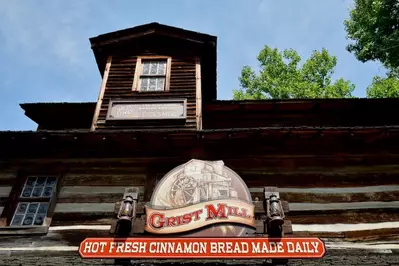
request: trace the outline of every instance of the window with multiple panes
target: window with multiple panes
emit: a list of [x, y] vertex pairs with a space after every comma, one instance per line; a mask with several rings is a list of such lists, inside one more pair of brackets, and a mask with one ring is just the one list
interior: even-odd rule
[[11, 220], [10, 226], [42, 226], [48, 213], [51, 202], [54, 197], [53, 196], [56, 190], [57, 181], [57, 177], [53, 176], [31, 176], [27, 177], [22, 189], [21, 193], [17, 196], [18, 202]]
[[139, 58], [137, 62], [136, 69], [134, 84], [134, 90], [142, 92], [148, 92], [163, 91], [168, 90], [170, 59], [168, 58]]

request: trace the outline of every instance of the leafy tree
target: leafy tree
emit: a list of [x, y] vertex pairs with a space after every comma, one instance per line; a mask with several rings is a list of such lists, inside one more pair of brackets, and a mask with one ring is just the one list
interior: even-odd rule
[[348, 38], [355, 42], [348, 45], [347, 50], [355, 54], [358, 60], [363, 62], [371, 60], [378, 60], [386, 67], [392, 71], [396, 76], [399, 71], [399, 0], [354, 0], [354, 7], [350, 12], [350, 18], [344, 21]]
[[399, 97], [399, 4], [399, 0], [354, 0], [354, 7], [350, 12], [350, 17], [345, 23], [348, 38], [355, 42], [348, 45], [347, 50], [355, 54], [356, 58], [362, 62], [378, 60], [388, 69], [388, 74], [386, 78], [375, 76], [372, 83], [367, 89], [367, 96], [371, 98], [388, 98]]
[[332, 77], [337, 61], [336, 56], [330, 56], [326, 48], [319, 51], [314, 51], [310, 57], [300, 67], [301, 58], [295, 50], [291, 49], [287, 49], [282, 52], [276, 49], [266, 46], [260, 52], [257, 58], [260, 63], [261, 68], [258, 74], [248, 66], [244, 66], [241, 73], [240, 81], [241, 89], [232, 91], [234, 100], [253, 99], [271, 99], [306, 98], [339, 98], [352, 97], [351, 94], [356, 87], [348, 81], [341, 78], [332, 83]]
[[399, 79], [393, 76], [388, 77], [384, 78], [380, 77], [376, 76], [378, 77], [374, 77], [372, 84], [367, 88], [367, 97], [372, 98], [398, 98], [399, 96]]

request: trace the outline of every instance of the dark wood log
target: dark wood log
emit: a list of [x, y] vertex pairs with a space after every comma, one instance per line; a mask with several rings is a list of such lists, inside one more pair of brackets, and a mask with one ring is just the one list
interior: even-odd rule
[[[265, 214], [263, 203], [263, 201], [254, 201], [253, 203], [255, 206], [255, 213]], [[143, 214], [144, 212], [144, 207], [146, 203], [147, 202], [139, 202], [137, 206], [137, 214]], [[290, 211], [288, 202], [284, 201], [282, 201], [282, 205], [284, 209], [284, 212], [288, 213]], [[114, 209], [114, 213], [117, 213], [119, 210], [120, 206], [120, 202], [117, 202], [115, 205]]]
[[145, 181], [145, 174], [137, 174], [133, 173], [129, 175], [123, 175], [117, 174], [111, 175], [105, 173], [101, 174], [67, 174], [64, 179], [63, 186], [77, 186], [75, 185], [83, 186], [143, 186]]
[[110, 225], [114, 222], [116, 218], [116, 214], [97, 214], [93, 213], [89, 214], [81, 213], [74, 213], [70, 214], [62, 213], [58, 213], [54, 214], [52, 219], [51, 226], [70, 226], [71, 224], [92, 225]]
[[[342, 213], [327, 214], [303, 213], [305, 212], [299, 213], [292, 212], [287, 215], [287, 219], [291, 220], [295, 224], [325, 224], [344, 223], [349, 224], [366, 223], [399, 222], [399, 215], [396, 210], [371, 210], [358, 212], [350, 211]], [[99, 214], [93, 213], [55, 213], [52, 220], [51, 225], [56, 226], [60, 225], [65, 226], [73, 224], [94, 225], [110, 225], [116, 216], [112, 213], [103, 213]]]
[[[399, 154], [386, 154], [382, 155], [360, 154], [353, 155], [347, 154], [340, 156], [334, 156], [330, 155], [322, 156], [315, 156], [303, 155], [299, 156], [291, 155], [273, 155], [251, 156], [243, 154], [238, 155], [230, 154], [229, 156], [218, 158], [224, 161], [226, 165], [236, 171], [244, 174], [248, 176], [253, 175], [256, 179], [260, 174], [266, 178], [276, 176], [295, 176], [298, 178], [304, 178], [307, 176], [318, 175], [326, 179], [337, 177], [352, 179], [356, 176], [362, 179], [362, 175], [372, 175], [377, 179], [381, 179], [385, 176], [399, 175], [399, 169], [396, 164], [399, 159]], [[62, 163], [69, 173], [80, 174], [124, 174], [128, 175], [139, 174], [143, 174], [146, 166], [150, 162], [161, 162], [165, 164], [169, 163], [172, 168], [187, 161], [192, 158], [185, 158], [181, 156], [147, 156], [143, 153], [140, 157], [123, 157], [113, 158], [109, 157], [75, 158], [65, 158], [61, 159], [57, 158], [17, 158], [11, 161], [4, 161], [0, 162], [0, 167], [17, 167], [32, 168], [32, 170], [39, 165], [45, 166], [51, 164]], [[129, 143], [134, 142], [140, 142], [138, 138], [138, 132], [130, 136], [123, 136], [119, 135], [118, 139]], [[5, 180], [12, 180], [16, 174], [8, 176]], [[191, 140], [196, 141], [197, 136], [187, 136]], [[168, 139], [170, 135], [166, 134], [162, 137]], [[65, 137], [72, 141], [74, 137]]]
[[4, 236], [14, 236], [21, 235], [25, 236], [34, 235], [44, 235], [48, 233], [49, 226], [42, 226], [32, 227], [28, 228], [20, 226], [21, 227], [14, 227], [6, 226], [4, 227], [0, 227], [0, 239]]
[[[291, 203], [326, 203], [337, 202], [335, 203], [354, 202], [379, 201], [386, 202], [392, 201], [399, 200], [399, 191], [392, 191], [390, 192], [385, 192], [363, 193], [346, 193], [339, 194], [337, 193], [325, 194], [299, 193], [281, 193], [280, 196], [285, 200]], [[251, 194], [253, 199], [262, 197], [262, 192], [252, 192]]]
[[273, 174], [257, 173], [253, 170], [252, 173], [248, 173], [238, 170], [236, 171], [246, 182], [247, 186], [252, 187], [272, 186], [283, 187], [300, 187], [304, 188], [311, 187], [343, 187], [366, 186], [387, 185], [396, 184], [399, 176], [398, 174], [388, 174], [382, 173], [378, 174], [374, 173], [366, 174], [345, 174], [341, 173], [335, 174], [307, 173], [295, 174], [289, 173]]
[[387, 228], [385, 229], [368, 230], [356, 231], [351, 231], [345, 232], [345, 238], [358, 241], [363, 240], [361, 241], [368, 240], [375, 240], [390, 239], [394, 238], [399, 239], [399, 228]]
[[338, 213], [324, 213], [304, 212], [290, 212], [287, 217], [295, 224], [323, 224], [346, 223], [350, 224], [365, 223], [391, 222], [399, 221], [399, 214], [397, 210], [380, 210], [376, 209], [374, 210], [350, 211]]

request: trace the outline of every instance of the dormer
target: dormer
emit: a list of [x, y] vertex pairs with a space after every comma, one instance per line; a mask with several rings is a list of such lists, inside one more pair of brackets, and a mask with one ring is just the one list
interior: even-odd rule
[[102, 83], [93, 119], [91, 130], [166, 128], [188, 129], [197, 130], [202, 128], [202, 108], [205, 103], [216, 99], [216, 49], [217, 41], [215, 36], [195, 32], [156, 23], [152, 23], [101, 35], [89, 39], [102, 77]]

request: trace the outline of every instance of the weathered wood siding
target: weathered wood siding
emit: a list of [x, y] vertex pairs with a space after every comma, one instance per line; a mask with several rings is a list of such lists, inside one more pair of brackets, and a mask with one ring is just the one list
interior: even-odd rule
[[[249, 187], [255, 205], [258, 218], [264, 213], [262, 203], [263, 197], [263, 186], [277, 186], [282, 200], [289, 202], [289, 211], [286, 218], [292, 222], [295, 235], [309, 235], [348, 238], [380, 238], [399, 237], [399, 183], [393, 181], [389, 178], [385, 183], [383, 175], [374, 174], [374, 179], [385, 185], [378, 185], [371, 182], [362, 183], [355, 180], [362, 178], [362, 173], [357, 174], [357, 178], [351, 182], [351, 173], [346, 174], [342, 171], [329, 176], [322, 173], [307, 172], [295, 173], [286, 172], [276, 173], [263, 173], [259, 170], [257, 174], [238, 171]], [[103, 174], [89, 175], [70, 174], [65, 176], [62, 189], [58, 200], [52, 222], [52, 226], [89, 225], [99, 225], [108, 226], [115, 220], [117, 208], [116, 202], [121, 200], [125, 186], [136, 186], [140, 188], [140, 202], [138, 208], [138, 216], [144, 215], [144, 197], [147, 174], [108, 174], [104, 172]], [[310, 176], [308, 182], [314, 182], [314, 187], [306, 182], [306, 175]], [[156, 175], [156, 183], [164, 173]], [[304, 181], [303, 185], [298, 181]]]
[[3, 171], [0, 171], [0, 217], [2, 213], [4, 208], [7, 201], [16, 177], [16, 171], [12, 170]]
[[[96, 129], [120, 129], [143, 128], [149, 128], [153, 127], [160, 128], [171, 127], [196, 129], [196, 58], [192, 56], [182, 57], [176, 56], [172, 56], [171, 65], [170, 84], [169, 91], [155, 92], [141, 92], [132, 91], [133, 82], [137, 60], [137, 56], [112, 56], [111, 66], [100, 111], [97, 122]], [[179, 125], [171, 125], [166, 123], [154, 125], [152, 124], [139, 124], [130, 122], [112, 121], [106, 121], [106, 117], [110, 99], [164, 99], [167, 98], [182, 98], [187, 99], [187, 119], [185, 124]]]
[[225, 101], [221, 100], [207, 103], [204, 105], [203, 116], [203, 123], [204, 129], [240, 128], [297, 126], [299, 127], [308, 126], [312, 127], [323, 126], [329, 127], [344, 126], [387, 126], [399, 124], [399, 118], [392, 112], [397, 106], [397, 100], [393, 99], [314, 99], [311, 101], [293, 100], [282, 101], [273, 100], [265, 101]]
[[[353, 168], [349, 167], [335, 168], [319, 168], [319, 170], [303, 168], [296, 171], [273, 168], [265, 169], [235, 166], [227, 163], [232, 161], [226, 160], [226, 164], [237, 172], [247, 183], [256, 207], [257, 219], [264, 213], [262, 204], [264, 186], [277, 186], [282, 200], [289, 202], [289, 211], [285, 216], [292, 224], [294, 236], [312, 236], [339, 239], [347, 241], [395, 240], [399, 239], [399, 188], [398, 177], [392, 168], [390, 175], [384, 175], [378, 167], [371, 172], [373, 167]], [[73, 166], [62, 175], [62, 184], [49, 232], [46, 236], [20, 236], [0, 237], [0, 242], [9, 243], [14, 240], [14, 247], [28, 251], [37, 247], [76, 247], [85, 237], [108, 236], [112, 224], [116, 219], [117, 204], [122, 198], [125, 187], [140, 187], [140, 202], [138, 208], [138, 217], [144, 218], [143, 206], [148, 199], [144, 199], [145, 193], [152, 190], [166, 172], [177, 165], [162, 166], [166, 170], [158, 171], [148, 166], [128, 166], [121, 168], [109, 168], [105, 162], [103, 167], [89, 168]], [[0, 193], [5, 200], [15, 177], [12, 172], [1, 173]], [[359, 182], [363, 179], [370, 181]]]
[[76, 170], [68, 173], [63, 176], [62, 187], [58, 197], [53, 220], [55, 224], [63, 223], [67, 224], [74, 223], [73, 221], [80, 221], [84, 220], [84, 223], [90, 223], [91, 220], [111, 218], [115, 216], [112, 209], [109, 213], [107, 206], [114, 206], [116, 201], [120, 201], [123, 197], [124, 191], [126, 187], [139, 187], [142, 192], [140, 196], [141, 202], [144, 198], [144, 188], [146, 177], [144, 170], [140, 172], [138, 168], [131, 169], [131, 174], [127, 174], [128, 169], [124, 169], [120, 173], [113, 171], [107, 173], [105, 169], [103, 174], [101, 170], [93, 171], [93, 173], [87, 173], [91, 171], [80, 172]]

